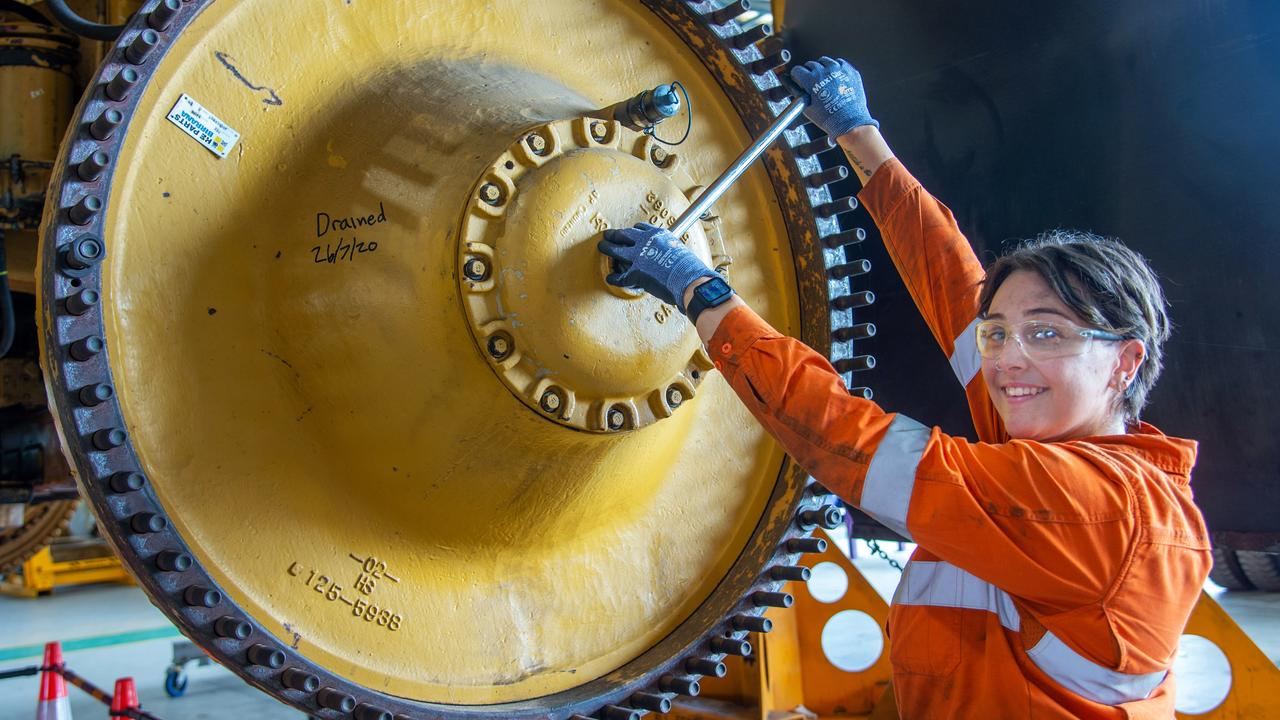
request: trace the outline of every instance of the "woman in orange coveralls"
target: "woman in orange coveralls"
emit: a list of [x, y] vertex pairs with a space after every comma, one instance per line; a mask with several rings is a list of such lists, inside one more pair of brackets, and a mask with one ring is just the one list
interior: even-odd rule
[[793, 78], [813, 99], [806, 115], [842, 145], [864, 185], [860, 198], [882, 231], [889, 252], [966, 392], [981, 443], [968, 442], [850, 395], [826, 358], [768, 326], [709, 268], [666, 231], [647, 225], [607, 232], [599, 248], [618, 262], [613, 284], [646, 289], [690, 316], [722, 374], [759, 421], [809, 473], [838, 495], [919, 545], [893, 598], [889, 624], [898, 711], [907, 720], [965, 718], [1174, 718], [1171, 660], [1210, 565], [1208, 537], [1188, 484], [1197, 446], [1139, 421], [1139, 413], [1161, 369], [1161, 345], [1169, 333], [1163, 293], [1147, 262], [1118, 242], [1059, 232], [1024, 245], [983, 271], [948, 209], [927, 193], [894, 157], [869, 114], [860, 75], [846, 62], [824, 58], [793, 70]]

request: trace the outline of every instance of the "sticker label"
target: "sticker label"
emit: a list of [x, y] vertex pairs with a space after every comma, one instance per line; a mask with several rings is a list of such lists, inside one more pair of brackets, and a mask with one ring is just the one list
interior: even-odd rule
[[183, 93], [168, 115], [168, 119], [220, 158], [225, 158], [240, 138], [240, 134], [189, 96]]

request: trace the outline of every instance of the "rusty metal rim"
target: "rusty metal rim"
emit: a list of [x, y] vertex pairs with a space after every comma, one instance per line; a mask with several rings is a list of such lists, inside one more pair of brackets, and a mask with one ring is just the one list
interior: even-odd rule
[[[717, 662], [725, 655], [711, 648], [712, 638], [746, 636], [730, 619], [762, 614], [760, 591], [776, 593], [783, 583], [767, 573], [769, 566], [794, 564], [801, 553], [788, 542], [812, 532], [795, 519], [799, 512], [823, 502], [802, 469], [785, 459], [765, 512], [743, 553], [711, 596], [674, 633], [622, 668], [576, 688], [541, 698], [499, 705], [457, 706], [411, 701], [379, 693], [342, 679], [298, 655], [226, 599], [208, 573], [195, 561], [146, 482], [115, 398], [87, 407], [79, 399], [85, 386], [113, 383], [104, 348], [88, 353], [84, 341], [103, 338], [103, 317], [95, 294], [101, 291], [101, 265], [69, 269], [64, 257], [84, 237], [102, 238], [115, 165], [91, 183], [78, 177], [76, 165], [95, 151], [116, 156], [144, 88], [174, 41], [213, 0], [184, 0], [177, 16], [167, 20], [155, 47], [144, 54], [127, 51], [141, 33], [155, 30], [148, 22], [159, 1], [150, 0], [121, 34], [80, 102], [59, 154], [60, 175], [46, 204], [40, 266], [42, 357], [59, 431], [84, 491], [121, 558], [175, 624], [214, 658], [260, 689], [318, 718], [344, 718], [352, 713], [320, 707], [317, 696], [349, 697], [357, 718], [558, 718], [658, 709], [673, 696], [662, 683], [663, 675], [693, 675], [685, 661], [699, 658]], [[754, 135], [765, 129], [780, 108], [761, 92], [778, 92], [772, 68], [786, 64], [786, 52], [768, 56], [742, 38], [764, 36], [738, 27], [729, 12], [705, 1], [639, 0], [698, 55]], [[819, 219], [815, 207], [831, 200], [825, 187], [806, 188], [805, 177], [815, 175], [816, 160], [775, 144], [763, 160], [788, 230], [800, 298], [802, 340], [827, 353], [832, 350], [830, 284], [822, 271], [834, 261], [822, 240], [839, 229], [832, 221]], [[107, 137], [95, 123], [110, 109], [123, 114], [123, 121]], [[137, 85], [107, 93], [107, 87], [124, 69], [137, 72]], [[789, 132], [789, 145], [813, 144], [807, 130]], [[218, 634], [215, 623], [229, 621], [248, 633]]]

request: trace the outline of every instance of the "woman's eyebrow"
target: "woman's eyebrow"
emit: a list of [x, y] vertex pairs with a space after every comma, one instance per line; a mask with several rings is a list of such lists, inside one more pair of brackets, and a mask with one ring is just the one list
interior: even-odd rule
[[1025, 314], [1029, 315], [1040, 314], [1047, 314], [1056, 315], [1065, 319], [1070, 320], [1072, 319], [1065, 313], [1058, 309], [1045, 307], [1030, 308]]

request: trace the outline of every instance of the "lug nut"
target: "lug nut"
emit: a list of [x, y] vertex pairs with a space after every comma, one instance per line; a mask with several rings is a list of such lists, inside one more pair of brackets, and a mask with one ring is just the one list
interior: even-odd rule
[[609, 429], [615, 431], [623, 429], [626, 425], [627, 415], [622, 409], [615, 407], [609, 410], [607, 414], [607, 425]]
[[93, 407], [109, 400], [115, 395], [112, 386], [105, 384], [99, 383], [86, 386], [81, 389], [78, 394], [79, 399], [82, 405], [86, 407]]
[[683, 391], [677, 386], [673, 385], [667, 389], [665, 396], [668, 406], [673, 410], [679, 407], [685, 399]]
[[79, 362], [86, 362], [101, 352], [104, 348], [104, 344], [101, 338], [96, 336], [90, 336], [76, 341], [69, 348], [68, 353], [75, 360]]
[[177, 551], [163, 551], [156, 556], [155, 563], [160, 570], [166, 572], [184, 572], [192, 567], [194, 560], [189, 554]]
[[788, 540], [786, 545], [788, 553], [821, 553], [826, 551], [827, 547], [827, 543], [823, 538], [807, 537], [793, 538]]
[[526, 142], [529, 148], [537, 155], [545, 155], [548, 149], [548, 144], [545, 138], [539, 134], [535, 133], [526, 137]]
[[323, 688], [318, 692], [316, 697], [317, 701], [322, 707], [342, 713], [350, 713], [354, 708], [356, 703], [353, 697], [333, 688]]
[[122, 68], [105, 87], [104, 92], [109, 99], [119, 102], [126, 100], [134, 87], [138, 84], [139, 78], [137, 71], [131, 68]]
[[697, 696], [700, 692], [700, 685], [696, 677], [688, 676], [678, 676], [669, 674], [663, 676], [659, 682], [659, 688], [665, 692], [677, 693], [690, 696]]
[[74, 224], [83, 226], [90, 223], [102, 208], [102, 201], [97, 197], [93, 195], [87, 195], [81, 199], [78, 203], [68, 209], [68, 217]]
[[141, 65], [152, 52], [158, 44], [160, 39], [158, 33], [151, 29], [145, 29], [135, 37], [125, 51], [126, 60], [135, 65]]
[[88, 182], [96, 181], [103, 173], [110, 163], [110, 156], [106, 153], [102, 151], [96, 151], [77, 165], [77, 174], [81, 180]]
[[750, 615], [736, 615], [732, 620], [732, 624], [736, 629], [760, 633], [766, 633], [772, 631], [772, 621], [768, 618], [762, 616]]
[[836, 329], [833, 334], [833, 339], [837, 341], [847, 341], [865, 339], [876, 336], [876, 326], [871, 323], [860, 323], [848, 327]]
[[485, 281], [489, 275], [489, 266], [485, 259], [478, 257], [471, 257], [464, 264], [463, 272], [468, 279], [477, 282]]
[[221, 593], [216, 590], [208, 588], [196, 586], [188, 587], [183, 596], [184, 600], [189, 606], [196, 607], [212, 608], [217, 606], [221, 603], [223, 598]]
[[807, 531], [819, 526], [829, 530], [839, 527], [843, 522], [843, 511], [837, 505], [827, 505], [819, 508], [803, 510], [797, 516], [797, 523], [801, 529]]
[[652, 162], [659, 167], [663, 166], [667, 163], [669, 156], [666, 150], [659, 146], [655, 145], [652, 149], [650, 155]]
[[123, 120], [123, 115], [118, 110], [108, 109], [98, 116], [89, 126], [89, 133], [95, 140], [104, 141], [109, 140]]
[[563, 400], [558, 392], [552, 389], [547, 389], [542, 395], [539, 402], [540, 407], [547, 413], [554, 414], [560, 410], [563, 404]]
[[70, 244], [68, 248], [62, 254], [63, 265], [74, 271], [81, 271], [90, 268], [103, 258], [103, 247], [100, 241], [92, 237], [84, 237]]
[[124, 494], [140, 490], [145, 484], [145, 479], [140, 473], [124, 471], [116, 473], [109, 478], [108, 485], [112, 491], [117, 494]]
[[720, 678], [725, 676], [727, 672], [727, 666], [722, 662], [708, 658], [691, 658], [685, 662], [686, 669], [689, 673]]
[[281, 683], [288, 688], [309, 694], [315, 692], [319, 687], [319, 677], [296, 668], [289, 668], [282, 673], [281, 678]]
[[486, 183], [481, 186], [479, 194], [482, 201], [493, 206], [498, 206], [502, 204], [502, 192], [499, 186], [494, 183]]
[[873, 292], [869, 291], [860, 291], [833, 299], [831, 303], [832, 307], [837, 310], [844, 310], [855, 309], [869, 306], [875, 302], [875, 296]]
[[498, 360], [503, 360], [510, 356], [512, 349], [512, 342], [509, 337], [503, 334], [496, 334], [489, 337], [486, 344], [488, 352], [493, 359]]
[[247, 639], [252, 632], [252, 626], [247, 622], [231, 616], [225, 616], [217, 620], [214, 624], [214, 631], [218, 636], [239, 641]]
[[590, 133], [593, 139], [601, 143], [607, 136], [607, 128], [602, 122], [593, 122], [590, 126]]
[[162, 0], [148, 16], [147, 20], [150, 27], [162, 31], [167, 29], [179, 11], [181, 6], [180, 0]]
[[751, 654], [751, 647], [750, 643], [744, 640], [740, 640], [722, 637], [716, 637], [711, 639], [710, 646], [714, 652], [737, 656], [746, 656]]
[[777, 581], [795, 581], [806, 582], [810, 579], [811, 573], [809, 568], [801, 566], [776, 566], [770, 569], [769, 574], [770, 578]]
[[367, 704], [362, 703], [357, 706], [353, 714], [355, 720], [393, 720], [391, 713], [383, 709]]
[[859, 355], [854, 357], [837, 360], [832, 364], [839, 373], [864, 371], [874, 369], [876, 365], [876, 361], [873, 355]]
[[96, 431], [91, 437], [91, 443], [98, 451], [107, 451], [122, 446], [127, 439], [126, 433], [122, 430], [115, 428], [106, 428]]
[[248, 659], [252, 664], [266, 667], [273, 669], [277, 669], [283, 666], [285, 655], [283, 651], [264, 644], [256, 644], [248, 649], [247, 654]]
[[762, 607], [768, 607], [789, 608], [793, 604], [794, 599], [790, 594], [781, 592], [757, 591], [751, 595], [752, 602], [757, 606]]

